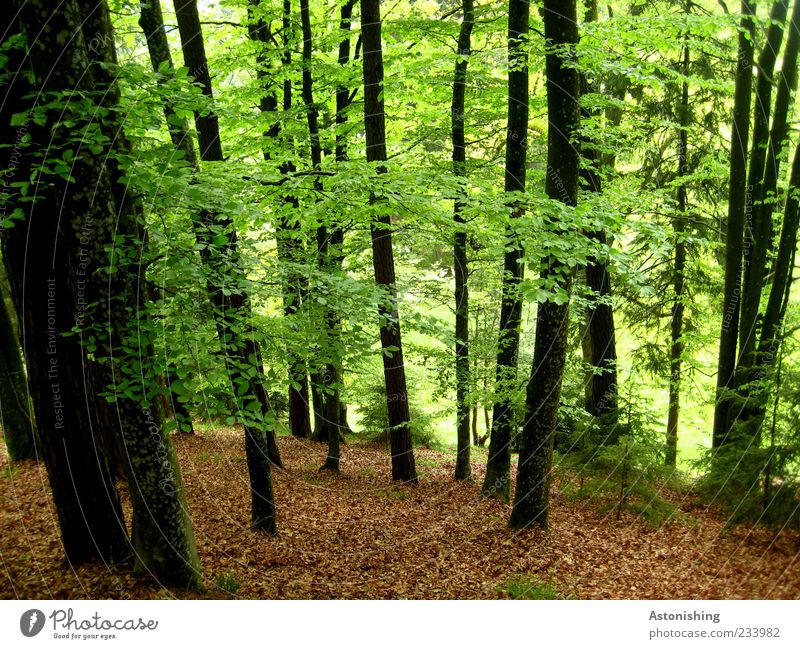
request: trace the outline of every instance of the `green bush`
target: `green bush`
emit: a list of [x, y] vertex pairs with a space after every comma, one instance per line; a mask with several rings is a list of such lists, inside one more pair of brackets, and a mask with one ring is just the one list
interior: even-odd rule
[[778, 529], [786, 527], [800, 528], [800, 483], [791, 471], [795, 451], [794, 447], [774, 446], [766, 449], [744, 442], [728, 443], [710, 452], [698, 462], [698, 466], [703, 472], [696, 486], [704, 504], [721, 506], [728, 513], [728, 525], [743, 522], [756, 522]]
[[[363, 391], [359, 405], [360, 425], [364, 435], [372, 442], [389, 445], [389, 425], [385, 386], [383, 382], [373, 381], [367, 385]], [[411, 435], [414, 445], [434, 448], [438, 447], [439, 443], [432, 425], [432, 417], [423, 413], [414, 402], [410, 400], [409, 407]]]

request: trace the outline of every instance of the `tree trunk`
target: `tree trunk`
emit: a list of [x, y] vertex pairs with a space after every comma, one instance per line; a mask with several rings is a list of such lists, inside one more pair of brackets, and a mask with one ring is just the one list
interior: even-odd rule
[[[455, 232], [454, 239], [455, 315], [456, 392], [457, 454], [455, 473], [455, 480], [470, 480], [472, 475], [470, 459], [469, 387], [471, 383], [469, 353], [469, 304], [467, 238], [466, 225], [463, 213], [466, 201], [465, 188], [455, 202], [454, 209]], [[463, 16], [457, 44], [451, 111], [451, 129], [453, 172], [462, 182], [466, 183], [465, 96], [468, 59], [471, 53], [471, 35], [474, 24], [474, 0], [463, 0], [462, 5]]]
[[[239, 413], [248, 412], [247, 403], [254, 399], [258, 402], [262, 417], [267, 420], [272, 413], [267, 394], [260, 379], [262, 373], [259, 345], [252, 337], [251, 310], [249, 296], [243, 286], [245, 279], [240, 258], [235, 227], [229, 217], [206, 211], [195, 225], [204, 265], [211, 271], [206, 281], [214, 312], [218, 334], [225, 353], [228, 374]], [[270, 463], [281, 465], [272, 427], [244, 425], [245, 445], [251, 490], [251, 523], [253, 528], [275, 533], [276, 527]], [[212, 91], [196, 0], [175, 0], [175, 7], [185, 63], [190, 74], [201, 87], [203, 94], [210, 98]], [[201, 162], [222, 162], [223, 158], [217, 117], [213, 112], [203, 113], [197, 111], [195, 117]], [[245, 376], [244, 370], [254, 362], [257, 376]], [[240, 394], [240, 387], [247, 385], [249, 390], [245, 396]], [[226, 241], [219, 244], [219, 233], [224, 234]], [[227, 284], [225, 291], [218, 281]]]
[[759, 183], [760, 190], [755, 192], [758, 200], [753, 207], [750, 228], [749, 246], [745, 246], [745, 269], [739, 337], [740, 343], [735, 380], [737, 391], [736, 398], [728, 413], [728, 430], [733, 431], [734, 424], [739, 429], [734, 436], [744, 435], [745, 439], [759, 440], [761, 424], [766, 407], [767, 393], [759, 383], [764, 377], [764, 367], [756, 352], [759, 347], [758, 338], [759, 312], [766, 279], [768, 253], [773, 246], [772, 224], [775, 207], [782, 149], [788, 133], [788, 117], [791, 111], [793, 94], [796, 87], [798, 50], [800, 46], [800, 32], [797, 25], [800, 20], [800, 2], [795, 2], [783, 57], [768, 144]]
[[[607, 258], [595, 258], [588, 260], [585, 269], [586, 284], [591, 291], [588, 298], [590, 303], [587, 329], [589, 340], [584, 351], [590, 352], [591, 375], [587, 410], [595, 419], [600, 429], [602, 443], [615, 443], [618, 437], [618, 382], [616, 340], [613, 307], [611, 303], [611, 281]], [[580, 173], [588, 191], [599, 194], [602, 190], [602, 180], [601, 171], [602, 157], [591, 141], [583, 140], [581, 153], [586, 165]], [[585, 22], [595, 22], [597, 18], [597, 0], [587, 0]], [[586, 235], [603, 247], [607, 247], [607, 236], [605, 230], [590, 231]], [[584, 74], [581, 74], [581, 95], [592, 91]], [[582, 108], [582, 112], [588, 119], [589, 111]]]
[[[511, 394], [517, 387], [517, 367], [522, 304], [519, 288], [524, 276], [524, 252], [521, 239], [515, 223], [522, 214], [522, 208], [513, 204], [510, 222], [507, 227], [496, 367], [496, 400], [494, 406], [486, 472], [482, 490], [482, 495], [508, 502], [510, 490], [510, 451], [512, 434], [515, 430], [515, 416]], [[525, 0], [510, 0], [508, 27], [508, 109], [504, 188], [506, 192], [525, 192], [527, 134], [529, 107], [528, 57], [526, 41], [529, 31], [529, 2]]]
[[[388, 215], [383, 214], [374, 218], [371, 224], [371, 233], [375, 282], [387, 293], [379, 308], [380, 332], [390, 432], [390, 446], [392, 458], [392, 479], [417, 483], [417, 479], [411, 434], [409, 410], [399, 315], [397, 305], [396, 285], [392, 238], [392, 225]], [[381, 164], [387, 160], [383, 90], [384, 71], [383, 66], [380, 8], [380, 0], [361, 0], [361, 16], [363, 44], [364, 110], [367, 162], [378, 162], [377, 173], [385, 173], [385, 167]], [[373, 192], [369, 198], [372, 205], [379, 201]]]
[[37, 448], [35, 426], [30, 406], [29, 392], [24, 363], [19, 344], [19, 337], [6, 295], [5, 287], [1, 287], [0, 296], [0, 423], [10, 459], [16, 461], [37, 458]]
[[[339, 351], [341, 346], [339, 330], [340, 326], [338, 313], [329, 303], [324, 309], [322, 328], [325, 340], [324, 349], [325, 362], [318, 382], [315, 386], [315, 419], [319, 419], [317, 436], [326, 438], [328, 445], [328, 454], [322, 469], [338, 472], [340, 468], [340, 395], [341, 375], [339, 369], [342, 365]], [[322, 148], [320, 142], [318, 123], [318, 108], [314, 102], [312, 66], [313, 41], [309, 5], [309, 0], [300, 0], [301, 24], [303, 40], [303, 49], [302, 94], [305, 107], [310, 141], [311, 162], [314, 170], [319, 170], [322, 162]], [[318, 264], [321, 270], [330, 274], [336, 270], [334, 255], [330, 249], [330, 239], [329, 230], [326, 225], [320, 225], [316, 232]], [[315, 179], [315, 188], [320, 191], [322, 187], [320, 180]]]
[[760, 300], [761, 286], [761, 274], [758, 269], [763, 269], [767, 244], [764, 233], [769, 233], [769, 225], [766, 221], [771, 220], [772, 206], [763, 204], [765, 200], [771, 200], [767, 177], [770, 171], [767, 159], [771, 142], [769, 125], [772, 106], [772, 93], [776, 60], [781, 47], [789, 2], [785, 0], [776, 0], [772, 7], [766, 41], [759, 56], [756, 68], [757, 76], [753, 124], [753, 139], [748, 171], [748, 190], [751, 194], [751, 200], [745, 211], [743, 258], [742, 266], [743, 280], [737, 362], [751, 365], [750, 355], [756, 345], [756, 323]]
[[[37, 88], [29, 83], [32, 70], [23, 45], [7, 49], [3, 72], [11, 74], [0, 109], [2, 134], [2, 159], [6, 185], [31, 180], [35, 202], [19, 203], [20, 194], [2, 191], [2, 216], [23, 210], [13, 227], [3, 229], [3, 258], [16, 311], [20, 316], [21, 346], [27, 367], [30, 393], [41, 442], [39, 453], [44, 461], [55, 505], [65, 556], [72, 565], [98, 558], [110, 564], [131, 556], [122, 511], [103, 445], [96, 444], [93, 432], [99, 429], [95, 410], [90, 406], [96, 399], [82, 373], [87, 361], [78, 338], [62, 336], [76, 325], [78, 304], [68, 277], [67, 230], [58, 228], [53, 216], [59, 213], [58, 191], [48, 185], [51, 179], [35, 172], [36, 161], [43, 155], [34, 145], [49, 141], [48, 125], [38, 125], [29, 119], [19, 127], [11, 124], [13, 114], [29, 114], [34, 105], [31, 95]], [[74, 4], [68, 2], [46, 27], [34, 51], [41, 62], [47, 44], [61, 36], [67, 41], [79, 16]], [[36, 27], [31, 21], [26, 31], [18, 21], [22, 2], [16, 1], [12, 12], [6, 12], [2, 25], [4, 34], [19, 34]], [[31, 242], [41, 243], [53, 252], [44, 264], [29, 246]], [[56, 68], [50, 86], [61, 80], [66, 71]], [[43, 17], [50, 14], [40, 7]]]
[[[669, 399], [665, 451], [665, 465], [675, 467], [677, 456], [678, 424], [680, 409], [680, 392], [682, 372], [682, 357], [684, 346], [682, 339], [685, 306], [683, 302], [684, 298], [686, 257], [687, 201], [687, 189], [685, 183], [681, 182], [676, 191], [676, 215], [673, 219], [673, 232], [676, 239], [674, 255], [673, 283], [674, 299], [671, 319]], [[680, 180], [689, 174], [687, 159], [688, 154], [689, 98], [688, 80], [690, 56], [688, 37], [684, 37], [682, 68], [684, 80], [681, 87], [681, 99], [678, 108], [679, 137], [678, 150], [678, 167], [677, 176]]]
[[745, 212], [751, 204], [752, 195], [746, 189], [747, 153], [749, 136], [755, 31], [755, 0], [742, 0], [735, 87], [730, 156], [728, 212], [725, 243], [725, 272], [722, 319], [719, 350], [716, 401], [713, 429], [712, 446], [717, 448], [726, 440], [728, 432], [728, 409], [736, 364], [738, 329], [742, 283], [741, 279]]
[[[59, 238], [51, 269], [44, 269], [41, 296], [48, 299], [31, 314], [27, 286], [31, 267], [20, 254], [10, 263], [15, 272], [26, 271], [25, 282], [12, 271], [12, 284], [25, 312], [26, 327], [37, 324], [46, 332], [44, 339], [33, 332], [31, 356], [32, 384], [45, 382], [47, 395], [39, 407], [43, 450], [62, 527], [65, 550], [70, 561], [99, 556], [107, 560], [109, 536], [114, 544], [125, 543], [124, 525], [117, 497], [104, 463], [104, 448], [95, 446], [95, 424], [105, 425], [91, 406], [86, 418], [82, 406], [103, 399], [109, 377], [116, 383], [140, 362], [141, 398], [116, 395], [115, 420], [126, 455], [126, 467], [133, 512], [133, 548], [138, 566], [168, 584], [195, 588], [199, 583], [199, 563], [174, 451], [164, 432], [157, 412], [151, 412], [146, 385], [154, 378], [147, 348], [131, 355], [127, 346], [132, 344], [130, 323], [139, 320], [137, 287], [142, 279], [140, 266], [119, 267], [124, 261], [109, 259], [109, 245], [142, 244], [134, 198], [120, 204], [113, 182], [117, 172], [105, 139], [101, 155], [84, 148], [75, 155], [70, 172], [74, 183], [57, 176], [38, 177], [52, 184], [61, 204], [51, 205], [63, 228], [30, 215], [28, 236], [35, 227], [43, 239]], [[27, 1], [20, 14], [26, 33], [37, 35], [29, 54], [39, 93], [76, 94], [114, 108], [119, 93], [100, 64], [114, 59], [113, 40], [107, 6], [68, 1], [54, 11], [44, 0]], [[68, 134], [60, 124], [65, 117], [61, 107], [47, 116], [48, 135], [33, 144], [65, 151], [75, 134], [86, 130], [97, 116], [76, 113]], [[117, 148], [125, 155], [127, 142], [120, 126], [112, 116], [100, 124], [102, 133], [113, 132]], [[85, 34], [102, 43], [109, 55], [93, 62], [86, 47]], [[107, 529], [99, 530], [89, 524], [98, 502], [107, 515]], [[87, 362], [81, 342], [94, 335], [95, 354], [103, 364]], [[96, 493], [78, 491], [83, 471], [89, 472]], [[62, 342], [61, 334], [76, 327], [81, 333]], [[83, 440], [83, 459], [69, 451]], [[61, 52], [60, 66], [52, 67], [52, 52]], [[87, 399], [62, 402], [63, 395]], [[77, 540], [89, 547], [72, 547]]]
[[[526, 393], [526, 415], [520, 448], [515, 496], [509, 527], [519, 529], [537, 525], [544, 529], [548, 526], [549, 498], [553, 445], [566, 355], [569, 318], [569, 294], [571, 287], [571, 270], [554, 257], [542, 273], [543, 278], [553, 278], [558, 286], [568, 294], [562, 304], [549, 300], [539, 304], [537, 318], [536, 337], [532, 370]], [[580, 156], [575, 143], [580, 123], [579, 95], [580, 85], [578, 70], [565, 62], [573, 56], [572, 49], [579, 43], [575, 0], [544, 0], [544, 19], [548, 116], [548, 164], [545, 189], [548, 197], [571, 207], [576, 206], [580, 168]]]

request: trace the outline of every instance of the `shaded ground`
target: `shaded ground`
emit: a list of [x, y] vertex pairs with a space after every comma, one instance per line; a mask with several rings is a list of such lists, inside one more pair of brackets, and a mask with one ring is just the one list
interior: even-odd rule
[[[620, 520], [563, 495], [556, 484], [549, 532], [513, 532], [505, 527], [509, 512], [507, 506], [480, 498], [477, 485], [452, 482], [453, 454], [417, 449], [421, 486], [408, 488], [391, 483], [388, 451], [352, 443], [343, 447], [343, 475], [334, 476], [316, 471], [325, 456], [325, 446], [289, 438], [278, 440], [287, 470], [275, 473], [280, 535], [274, 538], [250, 531], [246, 466], [241, 438], [235, 432], [214, 430], [191, 438], [176, 438], [207, 589], [205, 597], [278, 598], [503, 598], [508, 579], [529, 578], [550, 582], [561, 595], [582, 598], [693, 599], [800, 598], [800, 539], [796, 533], [775, 534], [741, 527], [726, 531], [721, 520], [687, 499], [680, 506], [687, 515], [678, 521], [656, 528], [625, 513]], [[44, 467], [30, 461], [11, 468], [5, 455], [0, 455], [0, 598], [154, 598], [187, 596], [120, 568], [95, 565], [70, 567], [64, 561]], [[472, 468], [480, 479], [482, 461], [475, 461]]]

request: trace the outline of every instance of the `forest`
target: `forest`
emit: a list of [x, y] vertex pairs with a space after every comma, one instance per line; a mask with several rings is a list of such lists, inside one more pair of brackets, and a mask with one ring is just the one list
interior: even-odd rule
[[800, 590], [800, 288], [794, 283], [800, 203], [800, 107], [796, 101], [800, 35], [799, 0], [12, 0], [3, 13], [0, 53], [0, 419], [0, 596], [4, 599], [729, 599], [798, 598]]

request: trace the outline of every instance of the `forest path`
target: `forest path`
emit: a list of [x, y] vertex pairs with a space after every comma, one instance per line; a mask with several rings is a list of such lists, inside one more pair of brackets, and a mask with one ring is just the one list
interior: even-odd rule
[[[213, 429], [192, 437], [176, 437], [207, 590], [203, 596], [249, 598], [505, 598], [508, 581], [549, 582], [561, 596], [581, 598], [681, 599], [800, 598], [800, 539], [796, 532], [775, 536], [766, 530], [740, 526], [726, 531], [722, 520], [687, 497], [682, 503], [683, 514], [677, 521], [656, 527], [630, 514], [603, 514], [583, 501], [564, 496], [562, 483], [554, 486], [550, 532], [507, 530], [509, 507], [479, 497], [482, 462], [473, 462], [476, 484], [453, 482], [454, 454], [424, 449], [415, 451], [422, 484], [416, 487], [391, 484], [388, 451], [354, 442], [343, 446], [341, 476], [317, 472], [325, 457], [325, 445], [286, 437], [278, 438], [287, 470], [274, 473], [280, 535], [274, 538], [250, 531], [248, 486], [242, 438], [235, 430]], [[160, 587], [145, 577], [98, 565], [68, 567], [64, 562], [44, 467], [28, 461], [11, 468], [2, 448], [0, 459], [0, 598], [140, 598], [185, 597], [185, 593]]]

